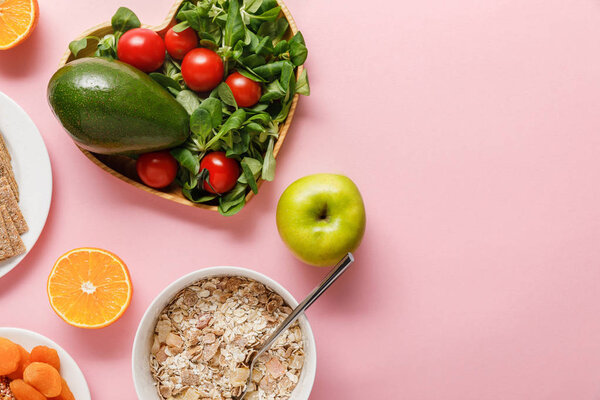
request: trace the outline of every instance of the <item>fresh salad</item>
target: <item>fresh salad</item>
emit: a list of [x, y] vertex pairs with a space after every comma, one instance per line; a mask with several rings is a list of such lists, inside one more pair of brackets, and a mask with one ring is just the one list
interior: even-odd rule
[[183, 2], [176, 15], [177, 24], [170, 28], [163, 37], [149, 29], [142, 28], [138, 16], [123, 6], [111, 19], [114, 33], [101, 37], [88, 37], [71, 43], [69, 47], [75, 57], [93, 41], [98, 42], [94, 56], [120, 60], [146, 73], [172, 95], [189, 113], [190, 136], [183, 144], [171, 149], [137, 155], [136, 167], [139, 177], [146, 185], [156, 188], [164, 188], [175, 182], [180, 185], [184, 196], [192, 202], [217, 205], [222, 215], [233, 215], [241, 210], [250, 191], [257, 193], [260, 180], [273, 180], [275, 169], [274, 147], [279, 137], [279, 129], [288, 116], [295, 94], [310, 95], [309, 83], [305, 69], [297, 70], [307, 59], [307, 49], [301, 32], [292, 35], [289, 24], [276, 0], [202, 0]]

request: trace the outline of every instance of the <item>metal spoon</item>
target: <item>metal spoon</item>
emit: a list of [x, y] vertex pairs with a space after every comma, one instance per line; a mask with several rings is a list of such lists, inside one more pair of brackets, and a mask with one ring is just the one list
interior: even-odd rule
[[253, 369], [257, 360], [264, 352], [268, 350], [281, 334], [297, 320], [299, 316], [313, 304], [333, 283], [347, 269], [350, 264], [354, 262], [354, 258], [351, 253], [347, 253], [338, 263], [327, 276], [320, 285], [313, 290], [290, 314], [264, 343], [258, 351], [251, 352], [246, 361], [250, 366], [250, 372], [245, 384], [243, 392], [238, 396], [232, 398], [235, 400], [242, 400], [245, 396], [252, 378]]

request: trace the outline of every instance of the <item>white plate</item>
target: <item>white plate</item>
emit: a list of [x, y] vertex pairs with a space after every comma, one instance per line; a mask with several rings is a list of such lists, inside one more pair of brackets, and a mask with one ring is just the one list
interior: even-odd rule
[[57, 344], [51, 340], [37, 333], [24, 329], [8, 327], [4, 328], [0, 327], [0, 336], [8, 339], [30, 351], [34, 346], [43, 345], [55, 349], [58, 353], [61, 363], [60, 373], [67, 383], [76, 400], [91, 400], [91, 396], [89, 390], [86, 380], [81, 370], [71, 356]]
[[52, 193], [52, 178], [51, 167], [47, 151], [42, 138], [36, 126], [24, 110], [4, 93], [0, 92], [0, 132], [2, 132], [11, 157], [16, 180], [19, 186], [20, 198], [19, 206], [29, 226], [29, 231], [21, 236], [27, 249], [26, 253], [20, 256], [11, 258], [0, 263], [0, 277], [12, 270], [27, 254], [35, 244], [45, 224], [48, 215]]

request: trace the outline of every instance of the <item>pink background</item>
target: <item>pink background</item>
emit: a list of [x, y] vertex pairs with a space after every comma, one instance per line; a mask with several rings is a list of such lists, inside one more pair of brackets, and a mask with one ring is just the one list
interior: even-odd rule
[[[32, 37], [20, 47], [0, 54], [0, 89], [23, 106], [41, 130], [52, 159], [55, 189], [49, 219], [40, 241], [18, 268], [0, 280], [0, 324], [33, 329], [59, 342], [80, 363], [95, 399], [135, 399], [130, 370], [130, 351], [135, 330], [145, 308], [167, 283], [194, 269], [215, 265], [249, 266], [278, 280], [300, 299], [327, 273], [295, 261], [277, 237], [274, 215], [277, 199], [289, 182], [312, 172], [339, 172], [350, 176], [361, 189], [367, 205], [368, 227], [354, 267], [308, 313], [317, 338], [319, 363], [312, 399], [503, 400], [599, 400], [600, 388], [600, 3], [595, 0], [456, 0], [390, 1], [378, 4], [355, 0], [289, 0], [288, 4], [309, 45], [308, 68], [314, 94], [301, 100], [292, 129], [278, 161], [277, 176], [241, 214], [227, 220], [216, 214], [167, 202], [116, 180], [87, 161], [52, 116], [44, 96], [47, 83], [70, 39], [89, 27], [108, 19], [120, 5], [130, 6], [145, 23], [159, 23], [171, 5], [170, 1], [119, 0], [89, 1], [41, 0], [41, 22]], [[49, 308], [44, 286], [53, 262], [61, 253], [78, 246], [99, 246], [117, 252], [130, 266], [136, 293], [125, 317], [111, 327], [96, 331], [79, 330], [63, 323]]]

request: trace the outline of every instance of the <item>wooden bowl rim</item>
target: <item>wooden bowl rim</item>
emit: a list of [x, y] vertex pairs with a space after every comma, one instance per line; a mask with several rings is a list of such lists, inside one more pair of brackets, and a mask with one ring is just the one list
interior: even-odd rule
[[[187, 199], [181, 194], [178, 196], [172, 193], [162, 191], [149, 187], [118, 172], [102, 162], [91, 152], [82, 148], [75, 143], [79, 150], [91, 161], [106, 172], [135, 187], [165, 199], [189, 206], [216, 211], [218, 211], [218, 206], [195, 203]], [[273, 150], [274, 156], [276, 159], [286, 137], [296, 111], [299, 95], [295, 94], [287, 117], [283, 125], [280, 125], [279, 136]], [[186, 0], [176, 0], [168, 13], [166, 19], [159, 25], [153, 27], [142, 23], [142, 27], [150, 29], [160, 33], [166, 30], [176, 17], [176, 14], [181, 5]], [[97, 32], [105, 30], [112, 31], [112, 24], [108, 21], [97, 25], [85, 31], [73, 40], [79, 40], [89, 36], [98, 36]], [[289, 24], [289, 28], [294, 36], [298, 31], [296, 24], [288, 8], [282, 0], [276, 0]], [[72, 60], [72, 53], [68, 48], [59, 62], [59, 69]], [[255, 196], [251, 190], [246, 196], [246, 204]], [[296, 77], [299, 78], [305, 66], [301, 65], [297, 69]], [[259, 189], [263, 182], [260, 178], [257, 182]]]

